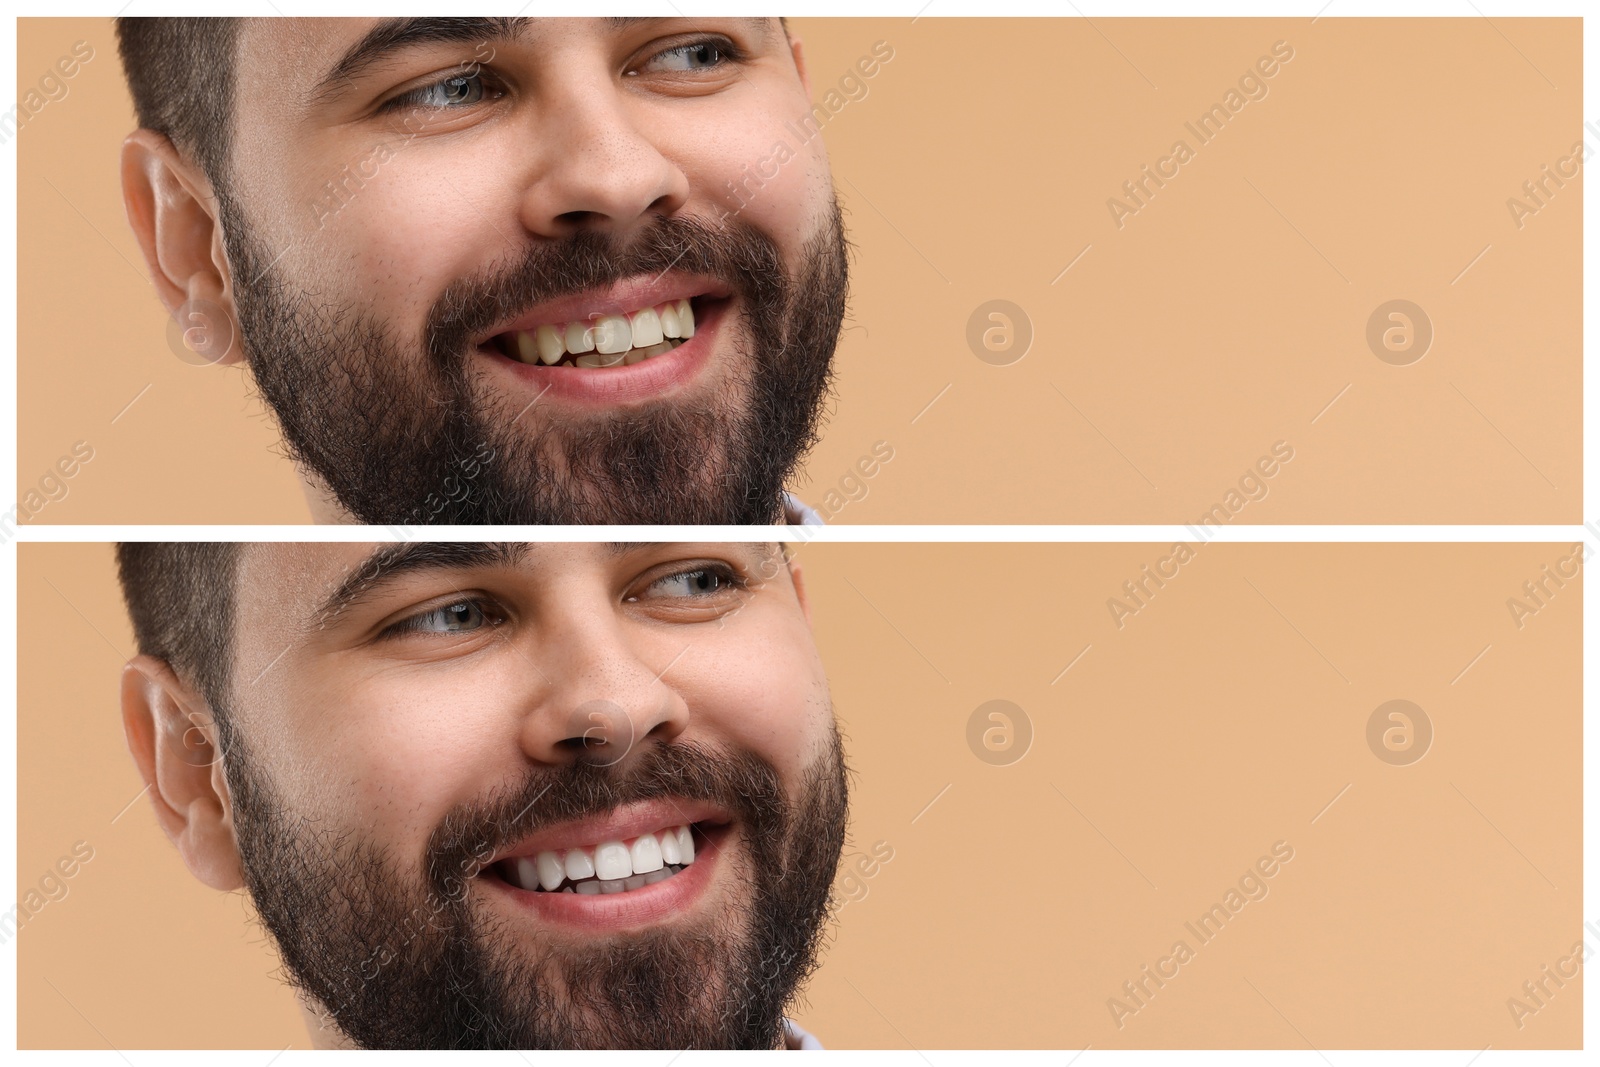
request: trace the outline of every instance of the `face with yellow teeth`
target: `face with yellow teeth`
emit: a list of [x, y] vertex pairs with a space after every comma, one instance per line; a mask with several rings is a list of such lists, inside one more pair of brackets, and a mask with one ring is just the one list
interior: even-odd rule
[[[785, 486], [816, 434], [845, 306], [846, 254], [823, 141], [794, 133], [810, 109], [803, 48], [776, 19], [246, 19], [238, 34], [228, 166], [213, 195], [225, 256], [213, 297], [238, 320], [239, 347], [301, 471], [318, 519], [388, 524], [565, 522], [758, 523], [779, 520]], [[782, 139], [784, 164], [752, 188], [750, 167], [771, 158]], [[215, 256], [194, 249], [200, 297]]]

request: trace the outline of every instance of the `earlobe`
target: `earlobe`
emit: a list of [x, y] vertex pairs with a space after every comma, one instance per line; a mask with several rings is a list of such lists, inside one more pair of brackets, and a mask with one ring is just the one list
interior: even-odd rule
[[178, 324], [182, 342], [202, 363], [229, 364], [241, 361], [243, 352], [235, 342], [237, 330], [215, 196], [209, 180], [197, 166], [183, 157], [164, 135], [142, 128], [129, 136], [122, 145], [121, 172], [125, 211], [149, 268], [153, 287]]
[[124, 732], [135, 763], [145, 783], [160, 826], [174, 844], [191, 872], [206, 885], [223, 890], [238, 889], [243, 881], [215, 725], [208, 704], [163, 661], [147, 656], [138, 656], [124, 667], [121, 696]]

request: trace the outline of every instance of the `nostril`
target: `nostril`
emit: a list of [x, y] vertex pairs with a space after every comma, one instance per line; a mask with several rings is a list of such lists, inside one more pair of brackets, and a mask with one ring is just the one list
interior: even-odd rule
[[585, 210], [577, 210], [563, 213], [555, 217], [555, 221], [574, 231], [597, 225], [605, 219], [604, 215], [597, 212]]

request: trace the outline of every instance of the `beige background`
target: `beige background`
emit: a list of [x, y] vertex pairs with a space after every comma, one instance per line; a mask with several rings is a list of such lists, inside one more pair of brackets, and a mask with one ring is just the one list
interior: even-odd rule
[[[1579, 20], [951, 20], [798, 19], [818, 99], [881, 39], [895, 56], [824, 130], [858, 261], [835, 410], [798, 488], [840, 522], [1189, 522], [1210, 508], [1275, 441], [1289, 441], [1297, 458], [1236, 521], [1571, 523], [1580, 519], [1580, 187], [1572, 181], [1518, 231], [1505, 203], [1582, 138]], [[80, 37], [97, 56], [19, 136], [20, 491], [26, 493], [78, 439], [92, 443], [97, 455], [35, 522], [306, 522], [307, 512], [269, 421], [238, 371], [191, 367], [176, 358], [121, 207], [115, 157], [132, 118], [106, 21], [20, 19], [18, 72], [25, 89]], [[1281, 39], [1296, 53], [1250, 104], [1120, 231], [1105, 205]], [[1395, 297], [1420, 303], [1434, 323], [1433, 349], [1412, 367], [1383, 364], [1365, 346], [1367, 317]], [[969, 315], [992, 298], [1022, 306], [1035, 331], [1031, 350], [1011, 367], [981, 363], [965, 341]], [[852, 471], [883, 440], [895, 458], [863, 484]]]
[[[811, 545], [804, 548], [818, 637], [857, 778], [852, 848], [887, 842], [895, 854], [845, 907], [799, 1020], [832, 1047], [1170, 1048], [1581, 1047], [1581, 986], [1572, 981], [1518, 1031], [1505, 1002], [1581, 939], [1580, 588], [1572, 581], [1517, 630], [1505, 602], [1569, 549], [1560, 545], [1207, 545], [1119, 631], [1104, 603], [1166, 545]], [[191, 878], [157, 828], [122, 740], [116, 707], [118, 670], [131, 645], [106, 545], [25, 544], [20, 547], [19, 894], [80, 839], [96, 856], [18, 935], [19, 1043], [21, 1047], [305, 1047], [306, 1037], [241, 896], [214, 893]], [[1296, 849], [1262, 901], [1250, 904], [1119, 1032], [1105, 1004], [1280, 839]], [[1437, 732], [1430, 752], [1411, 767], [1381, 763], [1365, 745], [1365, 723], [1377, 705], [1400, 697], [1423, 706]], [[1034, 729], [1032, 747], [1012, 766], [986, 765], [966, 746], [967, 719], [980, 704], [999, 697], [1019, 704]]]

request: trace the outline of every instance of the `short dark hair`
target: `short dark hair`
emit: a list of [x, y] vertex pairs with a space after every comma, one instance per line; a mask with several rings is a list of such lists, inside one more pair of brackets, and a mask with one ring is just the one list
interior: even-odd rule
[[215, 187], [224, 184], [231, 136], [235, 62], [240, 18], [117, 18], [118, 48], [140, 126], [164, 134], [187, 157], [199, 164]]
[[140, 653], [165, 661], [180, 678], [197, 689], [220, 719], [228, 697], [231, 674], [238, 563], [241, 547], [238, 543], [125, 542], [116, 546], [119, 577]]

